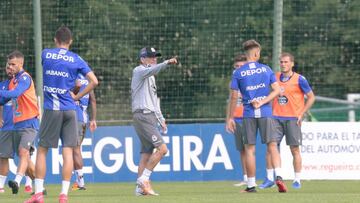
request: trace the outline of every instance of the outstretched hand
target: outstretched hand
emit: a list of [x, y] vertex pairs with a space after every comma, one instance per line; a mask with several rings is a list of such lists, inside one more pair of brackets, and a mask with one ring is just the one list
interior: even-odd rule
[[168, 64], [177, 64], [178, 63], [177, 56], [176, 56], [174, 57], [173, 57], [168, 60]]

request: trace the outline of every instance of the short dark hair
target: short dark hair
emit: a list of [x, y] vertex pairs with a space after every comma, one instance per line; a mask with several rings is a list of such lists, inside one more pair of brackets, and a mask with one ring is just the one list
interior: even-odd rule
[[8, 55], [7, 54], [7, 59], [10, 59], [8, 60], [16, 58], [20, 58], [24, 59], [24, 55], [19, 51], [17, 50], [15, 50], [12, 52]]
[[58, 43], [63, 44], [69, 44], [72, 39], [72, 34], [71, 30], [68, 27], [64, 26], [60, 26], [62, 27], [58, 28], [55, 34], [55, 39], [56, 39]]
[[246, 55], [244, 54], [238, 54], [240, 55], [236, 55], [234, 59], [234, 63], [247, 61]]
[[287, 57], [289, 57], [292, 62], [294, 62], [294, 56], [290, 53], [286, 52], [282, 52], [284, 53], [281, 53], [280, 58]]
[[261, 50], [261, 45], [256, 41], [253, 39], [249, 40], [248, 40], [243, 43], [243, 49], [246, 53], [247, 52], [252, 49], [255, 48], [260, 48]]

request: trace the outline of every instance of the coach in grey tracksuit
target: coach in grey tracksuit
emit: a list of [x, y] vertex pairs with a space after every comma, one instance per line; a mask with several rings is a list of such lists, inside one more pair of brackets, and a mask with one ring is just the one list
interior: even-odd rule
[[[177, 64], [177, 58], [172, 58], [157, 65], [157, 57], [162, 55], [153, 48], [146, 47], [141, 50], [139, 55], [141, 64], [134, 68], [132, 77], [131, 86], [132, 101], [133, 123], [134, 127], [141, 142], [141, 156], [138, 171], [137, 187], [135, 191], [136, 195], [156, 195], [156, 193], [152, 190], [149, 182], [149, 178], [153, 169], [167, 152], [167, 148], [158, 129], [158, 124], [161, 125], [163, 132], [167, 131], [165, 120], [161, 112], [157, 94], [157, 90], [154, 76], [164, 69], [170, 64]], [[154, 148], [158, 149], [154, 152]]]

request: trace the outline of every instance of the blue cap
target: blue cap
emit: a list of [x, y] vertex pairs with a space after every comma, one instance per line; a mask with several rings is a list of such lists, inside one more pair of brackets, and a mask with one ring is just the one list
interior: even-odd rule
[[161, 53], [156, 51], [155, 48], [151, 47], [145, 47], [141, 49], [139, 55], [140, 59], [142, 57], [157, 57], [161, 56]]

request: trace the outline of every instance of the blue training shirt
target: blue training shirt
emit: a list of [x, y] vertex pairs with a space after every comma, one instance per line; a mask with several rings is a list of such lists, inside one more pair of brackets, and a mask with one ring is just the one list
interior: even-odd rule
[[[2, 114], [3, 120], [3, 125], [0, 129], [0, 131], [12, 131], [14, 130], [13, 117], [12, 103], [11, 100], [7, 99], [2, 99], [0, 103], [3, 105], [3, 110]], [[10, 80], [5, 80], [7, 81], [0, 82], [0, 90], [8, 90], [8, 88]]]
[[236, 90], [240, 90], [243, 97], [244, 112], [243, 117], [246, 118], [251, 118], [272, 117], [272, 108], [270, 103], [262, 105], [259, 109], [254, 109], [251, 102], [255, 100], [261, 100], [265, 98], [269, 95], [271, 88], [271, 84], [277, 81], [274, 73], [269, 66], [256, 62], [250, 62], [245, 64], [240, 68], [236, 70], [233, 74], [231, 85], [231, 89]]
[[44, 49], [42, 53], [43, 77], [44, 105], [44, 109], [53, 110], [76, 110], [76, 106], [74, 101], [70, 94], [71, 89], [75, 86], [75, 81], [79, 73], [87, 75], [91, 70], [87, 63], [78, 55], [66, 49], [62, 48], [53, 48], [51, 49]]
[[[88, 115], [87, 110], [89, 103], [89, 94], [86, 94], [86, 95], [82, 97], [76, 105], [77, 118], [79, 122], [88, 123], [89, 119]], [[89, 83], [87, 79], [81, 74], [78, 74], [78, 78], [77, 79], [81, 84], [80, 91], [82, 91]]]

